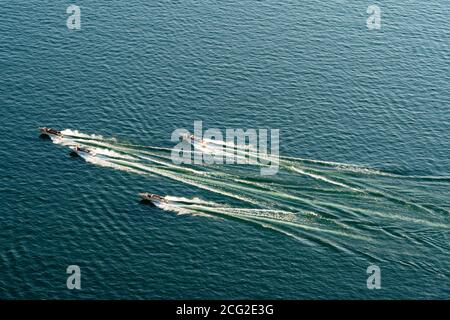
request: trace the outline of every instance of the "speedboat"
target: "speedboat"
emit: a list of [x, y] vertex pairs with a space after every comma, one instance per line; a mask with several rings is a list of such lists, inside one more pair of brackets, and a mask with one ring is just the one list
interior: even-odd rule
[[152, 203], [156, 205], [161, 204], [167, 204], [168, 202], [169, 201], [162, 196], [154, 194], [148, 193], [141, 193], [139, 194], [142, 200], [151, 202]]
[[72, 150], [71, 154], [72, 156], [89, 155], [94, 155], [92, 151], [90, 149], [83, 147], [77, 146], [73, 146], [69, 148], [73, 149]]
[[39, 130], [41, 134], [41, 135], [50, 136], [48, 137], [56, 136], [61, 137], [63, 136], [61, 132], [61, 131], [56, 130], [51, 128], [44, 127], [40, 127]]
[[183, 135], [182, 136], [182, 140], [190, 143], [199, 142], [203, 144], [204, 143], [203, 139], [199, 138], [198, 138], [192, 134], [185, 134]]

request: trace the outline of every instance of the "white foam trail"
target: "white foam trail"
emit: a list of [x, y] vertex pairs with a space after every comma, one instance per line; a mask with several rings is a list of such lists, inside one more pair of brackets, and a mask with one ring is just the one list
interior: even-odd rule
[[280, 210], [262, 209], [237, 208], [236, 208], [223, 207], [219, 208], [214, 208], [214, 210], [226, 214], [244, 214], [257, 217], [264, 217], [276, 220], [287, 221], [292, 222], [297, 220], [297, 215], [294, 213]]
[[133, 150], [140, 151], [136, 149], [149, 149], [163, 151], [169, 151], [169, 152], [173, 150], [172, 148], [159, 147], [153, 146], [149, 146], [139, 145], [124, 143], [118, 143], [116, 144], [125, 147], [130, 150]]
[[[196, 211], [195, 209], [207, 210], [208, 211], [215, 210], [211, 212], [219, 210], [220, 208], [213, 208], [201, 206], [192, 206], [188, 208], [185, 206], [161, 203], [156, 205], [163, 210], [167, 211], [171, 211], [180, 214], [186, 214], [203, 216], [213, 218], [217, 218], [216, 216], [202, 212]], [[307, 245], [313, 245], [313, 243], [292, 233], [277, 227], [272, 224], [253, 220], [251, 214], [248, 218], [244, 215], [236, 214], [231, 214], [225, 211], [219, 212], [225, 215], [230, 215], [236, 218], [271, 229], [294, 238], [295, 239]], [[218, 205], [217, 203], [204, 201], [197, 198], [190, 199], [171, 196], [166, 196], [165, 199], [182, 199], [183, 202], [191, 201], [192, 203], [201, 204], [205, 203], [210, 204]], [[251, 210], [253, 209], [246, 209], [232, 208], [237, 211]], [[273, 210], [261, 210], [264, 211], [275, 211]], [[231, 209], [229, 208], [221, 208], [223, 209]]]
[[227, 141], [210, 139], [203, 139], [202, 141], [213, 146], [227, 147], [240, 150], [251, 150], [256, 152], [257, 148], [253, 145], [248, 144], [237, 144], [231, 141]]
[[254, 204], [258, 204], [258, 202], [246, 197], [231, 193], [204, 185], [196, 182], [192, 180], [184, 178], [180, 175], [176, 175], [168, 172], [162, 169], [151, 168], [147, 166], [137, 163], [131, 163], [126, 161], [118, 160], [114, 160], [114, 162], [118, 162], [129, 166], [133, 166], [143, 170], [148, 171], [161, 176], [167, 177], [176, 181], [180, 181], [185, 183], [191, 185], [198, 187], [205, 190], [220, 194], [246, 202]]
[[[82, 133], [77, 130], [66, 129], [60, 132], [65, 136], [77, 137], [82, 138], [89, 139], [102, 140], [106, 140], [103, 136], [99, 135], [92, 134], [90, 135]], [[113, 138], [108, 139], [114, 141], [115, 139]]]
[[[310, 200], [303, 198], [287, 193], [281, 191], [268, 186], [264, 186], [265, 190], [252, 189], [244, 186], [233, 185], [227, 182], [218, 181], [214, 181], [215, 184], [224, 186], [235, 189], [240, 190], [246, 191], [251, 193], [255, 196], [257, 194], [265, 197], [269, 196], [273, 196], [277, 198], [281, 198], [293, 200], [309, 205], [316, 209], [322, 209], [324, 208]], [[251, 203], [256, 203], [260, 206], [263, 202], [260, 200], [256, 201], [252, 201]]]
[[274, 190], [274, 189], [270, 187], [266, 184], [250, 181], [237, 178], [233, 178], [232, 180], [237, 182], [249, 185], [252, 185], [257, 187], [266, 189], [270, 190]]
[[137, 159], [133, 157], [128, 155], [124, 155], [115, 151], [108, 149], [93, 147], [87, 145], [82, 143], [75, 139], [71, 139], [66, 137], [52, 137], [52, 139], [53, 143], [65, 146], [67, 146], [71, 148], [78, 145], [79, 146], [84, 146], [91, 150], [94, 155], [101, 155], [107, 157], [113, 158], [117, 158], [129, 160], [133, 160]]
[[247, 215], [243, 214], [242, 215], [254, 218], [255, 219], [271, 222], [277, 222], [284, 225], [296, 227], [311, 231], [322, 232], [336, 235], [341, 236], [349, 237], [355, 239], [367, 241], [370, 241], [370, 238], [353, 234], [345, 233], [339, 231], [311, 226], [292, 222], [281, 220], [277, 220], [264, 217]]
[[[219, 144], [210, 144], [197, 142], [195, 143], [191, 143], [198, 151], [194, 151], [191, 153], [206, 154], [221, 158], [225, 158], [224, 163], [226, 162], [226, 158], [231, 157], [239, 163], [245, 164], [249, 164], [257, 166], [269, 166], [269, 164], [258, 162], [258, 160], [264, 160], [270, 163], [277, 160], [270, 157], [266, 157], [262, 154], [260, 154], [252, 148], [247, 148], [250, 146], [244, 145], [244, 149], [239, 148], [240, 145], [235, 144], [225, 143], [225, 147]], [[231, 152], [229, 148], [225, 148], [227, 145], [232, 146], [233, 150]], [[250, 159], [256, 160], [250, 163]], [[206, 139], [207, 142], [210, 139]]]
[[200, 151], [193, 151], [199, 154], [204, 154], [222, 158], [229, 156], [233, 156], [237, 160], [242, 160], [242, 162], [247, 162], [248, 160], [245, 156], [241, 156], [237, 154], [234, 154], [234, 152], [229, 152], [228, 150], [218, 146], [199, 143], [194, 143], [194, 148]]
[[[176, 165], [170, 163], [145, 156], [139, 154], [146, 154], [150, 155], [155, 156], [155, 155], [149, 152], [141, 151], [124, 147], [119, 147], [109, 143], [95, 141], [94, 144], [98, 146], [102, 146], [108, 148], [115, 149], [120, 151], [132, 153], [134, 155], [133, 157], [129, 156], [129, 157], [123, 159], [133, 160], [137, 160], [137, 158], [145, 160], [163, 165], [169, 167], [177, 169], [194, 173], [200, 175], [207, 175], [207, 173], [203, 171], [200, 171]], [[171, 159], [170, 157], [166, 159]], [[115, 153], [119, 155], [119, 153]]]
[[131, 156], [125, 155], [124, 155], [108, 149], [94, 148], [89, 148], [97, 155], [103, 155], [108, 157], [124, 159], [129, 160], [135, 160], [137, 159]]
[[69, 138], [57, 137], [51, 137], [52, 142], [59, 145], [68, 146], [73, 146], [77, 145], [76, 141], [73, 140]]
[[[302, 243], [309, 246], [314, 246], [314, 243], [306, 239], [300, 237], [291, 232], [282, 229], [277, 227], [270, 223], [259, 221], [243, 215], [231, 215], [235, 218], [266, 228], [270, 229], [293, 238]], [[202, 212], [197, 211], [190, 209], [177, 205], [165, 204], [162, 203], [157, 205], [159, 208], [165, 211], [169, 211], [174, 212], [181, 215], [187, 214], [195, 216], [201, 216], [211, 218], [218, 218], [216, 216]]]
[[[350, 164], [330, 161], [309, 159], [305, 158], [295, 157], [279, 156], [282, 159], [307, 162], [332, 166], [339, 171], [352, 172], [370, 175], [375, 175], [402, 178], [439, 180], [446, 180], [450, 179], [450, 176], [425, 176], [403, 175], [394, 174], [371, 168], [366, 167], [362, 165]], [[120, 143], [118, 144], [126, 147], [120, 149], [124, 151], [132, 151], [145, 154], [156, 155], [139, 150], [135, 148], [143, 148], [170, 152], [174, 149], [170, 148], [138, 145], [132, 144]], [[90, 135], [78, 132], [80, 131], [67, 129], [62, 132], [73, 137], [79, 137], [87, 139], [94, 139], [96, 143], [100, 140], [109, 141], [117, 141], [113, 138], [105, 139], [103, 136], [94, 134]], [[208, 143], [220, 145], [223, 141], [218, 141], [211, 139], [205, 139]], [[202, 154], [206, 149], [202, 151], [183, 151], [192, 154]], [[249, 150], [255, 152], [250, 155], [257, 156], [257, 151], [254, 147], [250, 146]], [[235, 148], [240, 145], [224, 142], [225, 144]], [[119, 148], [115, 145], [104, 143], [104, 146], [115, 148]], [[236, 159], [246, 159], [246, 158], [235, 154]], [[264, 157], [264, 159], [269, 161], [272, 159]], [[227, 152], [223, 153], [226, 157]], [[166, 159], [170, 159], [170, 157], [165, 157]], [[243, 150], [237, 149], [239, 151]]]
[[193, 214], [194, 212], [194, 211], [187, 209], [183, 207], [171, 204], [164, 203], [160, 202], [162, 203], [155, 203], [156, 206], [165, 211], [170, 211], [175, 212], [179, 214]]
[[335, 167], [336, 170], [341, 171], [351, 172], [364, 174], [367, 175], [375, 175], [382, 176], [394, 177], [398, 176], [396, 175], [378, 170], [360, 166], [348, 165], [339, 165]]
[[355, 192], [359, 192], [364, 193], [364, 191], [359, 189], [354, 188], [342, 183], [335, 181], [319, 175], [307, 172], [298, 168], [291, 166], [290, 169], [301, 174], [312, 177], [313, 178], [319, 180], [338, 186], [345, 188], [346, 188]]
[[416, 218], [406, 216], [402, 216], [397, 214], [387, 214], [377, 211], [369, 210], [365, 210], [359, 209], [358, 211], [364, 214], [371, 216], [378, 216], [383, 218], [394, 219], [411, 223], [427, 226], [435, 228], [450, 229], [450, 225], [437, 222], [434, 222]]
[[[384, 172], [374, 169], [365, 167], [361, 165], [349, 164], [337, 162], [294, 157], [280, 156], [284, 159], [329, 165], [333, 166], [337, 169], [343, 171], [347, 171], [359, 173], [368, 174], [387, 176], [397, 176], [402, 177], [401, 175], [397, 175]], [[204, 144], [198, 143], [193, 145], [203, 146], [203, 151], [208, 151], [208, 146], [211, 149], [218, 149], [217, 146], [226, 146], [234, 148], [239, 152], [245, 152], [250, 151], [250, 156], [258, 156], [257, 149], [254, 145], [241, 145], [230, 142], [220, 140], [208, 139], [203, 139]], [[105, 138], [100, 135], [82, 133], [77, 130], [66, 129], [62, 131], [63, 135], [75, 138], [92, 139], [96, 141], [118, 141], [114, 138]], [[131, 144], [120, 144], [124, 146], [138, 148], [146, 148], [164, 151], [173, 151], [169, 148], [150, 146], [146, 146]], [[409, 176], [412, 178], [431, 178], [444, 179], [449, 177], [431, 177]], [[225, 149], [224, 155], [232, 154], [226, 151], [230, 149]], [[235, 154], [236, 158], [247, 159], [245, 158]], [[109, 147], [115, 147], [111, 143]], [[272, 160], [269, 158], [265, 158], [265, 160]], [[129, 150], [132, 148], [126, 148]], [[197, 153], [194, 150], [193, 153]], [[260, 158], [263, 155], [259, 155]]]
[[167, 167], [173, 168], [194, 173], [198, 175], [207, 175], [207, 173], [202, 171], [195, 170], [190, 168], [187, 168], [172, 164], [167, 162], [154, 159], [149, 157], [136, 155], [138, 158], [156, 163], [161, 164]]
[[179, 202], [195, 204], [201, 204], [215, 206], [220, 205], [218, 203], [203, 200], [197, 197], [195, 197], [191, 199], [183, 197], [169, 196], [165, 196], [165, 199], [169, 201]]
[[165, 211], [175, 212], [178, 215], [186, 215], [199, 216], [211, 218], [217, 218], [217, 217], [201, 212], [196, 211], [177, 204], [169, 203], [155, 203], [155, 206]]
[[281, 225], [294, 227], [304, 229], [309, 231], [322, 232], [336, 235], [343, 236], [366, 241], [370, 241], [370, 238], [354, 234], [346, 233], [334, 230], [316, 227], [295, 222], [288, 219], [283, 219], [275, 218], [269, 215], [259, 214], [255, 213], [260, 209], [249, 209], [235, 210], [236, 208], [213, 208], [201, 206], [198, 206], [198, 209], [205, 210], [213, 213], [215, 212], [219, 214], [228, 215], [232, 217], [245, 217], [251, 219], [255, 219], [259, 221], [263, 221], [267, 223], [276, 223]]
[[[321, 164], [329, 165], [334, 166], [349, 166], [349, 164], [342, 163], [330, 161], [318, 160], [303, 158], [295, 157], [281, 156], [282, 159], [298, 161], [314, 163]], [[358, 165], [350, 165], [353, 166], [358, 167]]]
[[[193, 145], [200, 151], [190, 151], [184, 150], [183, 153], [194, 154], [207, 154], [222, 158], [229, 156], [234, 156], [234, 159], [240, 160], [244, 163], [248, 163], [249, 159], [245, 156], [228, 152], [227, 150], [224, 151], [220, 148], [216, 148], [219, 146], [197, 143]], [[138, 157], [151, 161], [156, 162], [156, 160], [147, 158], [139, 155], [144, 154], [172, 160], [171, 157], [164, 156], [162, 155], [140, 150], [134, 148], [130, 148], [129, 146], [133, 146], [139, 148], [142, 146], [134, 145], [127, 145], [128, 147], [122, 147], [108, 143], [97, 141], [92, 141], [96, 145], [100, 145], [109, 148], [131, 153]], [[189, 171], [197, 174], [204, 175], [208, 175], [209, 173], [179, 166], [173, 165], [169, 163], [165, 162], [159, 162], [161, 164], [182, 170]], [[157, 150], [170, 151], [174, 149], [145, 146], [144, 148], [149, 148]], [[242, 151], [247, 155], [255, 157], [256, 160], [259, 154], [255, 153]], [[269, 162], [274, 160], [269, 157], [264, 157], [261, 155], [259, 155], [260, 159], [263, 159]], [[268, 164], [264, 164], [256, 162], [254, 165], [261, 166], [268, 166]]]
[[111, 162], [107, 160], [99, 158], [95, 156], [89, 155], [81, 155], [80, 153], [80, 157], [82, 157], [85, 161], [99, 166], [112, 168], [115, 169], [123, 171], [130, 172], [138, 174], [144, 174], [149, 175], [151, 174], [138, 170], [137, 170]]
[[427, 180], [434, 180], [438, 181], [440, 180], [444, 180], [444, 182], [448, 182], [450, 180], [450, 176], [428, 176], [410, 175], [407, 175], [403, 176], [399, 176], [397, 177], [404, 178], [415, 179], [422, 180], [420, 179]]
[[255, 224], [265, 228], [273, 230], [282, 234], [290, 237], [306, 245], [310, 246], [314, 246], [314, 243], [309, 240], [303, 238], [298, 236], [291, 232], [284, 230], [273, 225], [247, 218], [240, 216], [235, 216], [235, 217], [253, 224]]

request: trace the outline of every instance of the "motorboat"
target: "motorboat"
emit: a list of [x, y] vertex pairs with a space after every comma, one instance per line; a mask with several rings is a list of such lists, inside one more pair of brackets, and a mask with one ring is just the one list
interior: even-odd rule
[[54, 136], [61, 137], [63, 136], [62, 132], [54, 129], [45, 127], [40, 127], [42, 128], [38, 128], [41, 135], [49, 136], [50, 137]]
[[72, 150], [71, 153], [72, 156], [77, 156], [90, 155], [94, 155], [93, 151], [85, 147], [77, 146], [71, 146], [70, 149]]
[[141, 193], [139, 194], [142, 200], [151, 202], [152, 203], [156, 205], [161, 204], [167, 204], [168, 202], [169, 201], [162, 196], [156, 194], [146, 193]]

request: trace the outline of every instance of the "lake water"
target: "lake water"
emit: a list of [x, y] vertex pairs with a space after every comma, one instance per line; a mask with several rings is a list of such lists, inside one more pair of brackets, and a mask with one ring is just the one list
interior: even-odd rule
[[[0, 134], [0, 299], [303, 299], [450, 298], [450, 109], [450, 30], [448, 1], [382, 1], [380, 30], [369, 30], [366, 25], [368, 3], [357, 1], [117, 1], [113, 2], [81, 1], [81, 31], [67, 29], [66, 1], [2, 1], [0, 17], [0, 105], [2, 109]], [[280, 129], [280, 169], [276, 176], [261, 176], [258, 166], [216, 165], [175, 165], [170, 161], [171, 133], [179, 127], [192, 131], [195, 120], [202, 120], [204, 128]], [[144, 191], [172, 197], [172, 204], [163, 208], [140, 204], [138, 193]], [[66, 289], [66, 267], [80, 265], [82, 290]], [[67, 131], [63, 139], [52, 141], [41, 140], [36, 128], [44, 125]], [[381, 271], [381, 290], [369, 290], [366, 285], [368, 266], [377, 264]], [[68, 156], [70, 142], [97, 150], [95, 157], [76, 158]]]

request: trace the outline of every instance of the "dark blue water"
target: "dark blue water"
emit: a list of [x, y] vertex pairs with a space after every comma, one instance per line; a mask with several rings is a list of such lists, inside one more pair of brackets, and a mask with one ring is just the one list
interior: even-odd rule
[[[80, 32], [66, 29], [66, 1], [2, 1], [0, 17], [0, 105], [2, 109], [0, 133], [0, 298], [128, 299], [313, 298], [449, 298], [450, 182], [450, 39], [447, 1], [382, 2], [382, 29], [369, 31], [366, 26], [368, 4], [357, 1], [129, 1], [104, 2], [85, 0], [76, 3], [81, 6], [82, 24]], [[227, 166], [190, 166], [205, 175], [170, 166], [170, 152], [158, 148], [171, 148], [170, 134], [177, 128], [193, 129], [193, 120], [202, 120], [205, 128], [280, 128], [280, 151], [283, 158], [277, 176], [261, 178], [258, 168]], [[103, 157], [104, 162], [69, 157], [67, 144], [40, 140], [36, 129], [40, 126], [74, 130], [66, 139], [102, 152], [113, 151], [134, 161]], [[137, 194], [143, 191], [200, 201], [162, 209], [140, 204]], [[79, 265], [82, 273], [82, 291], [66, 289], [67, 265]], [[381, 268], [382, 290], [368, 290], [366, 268], [373, 263]]]

